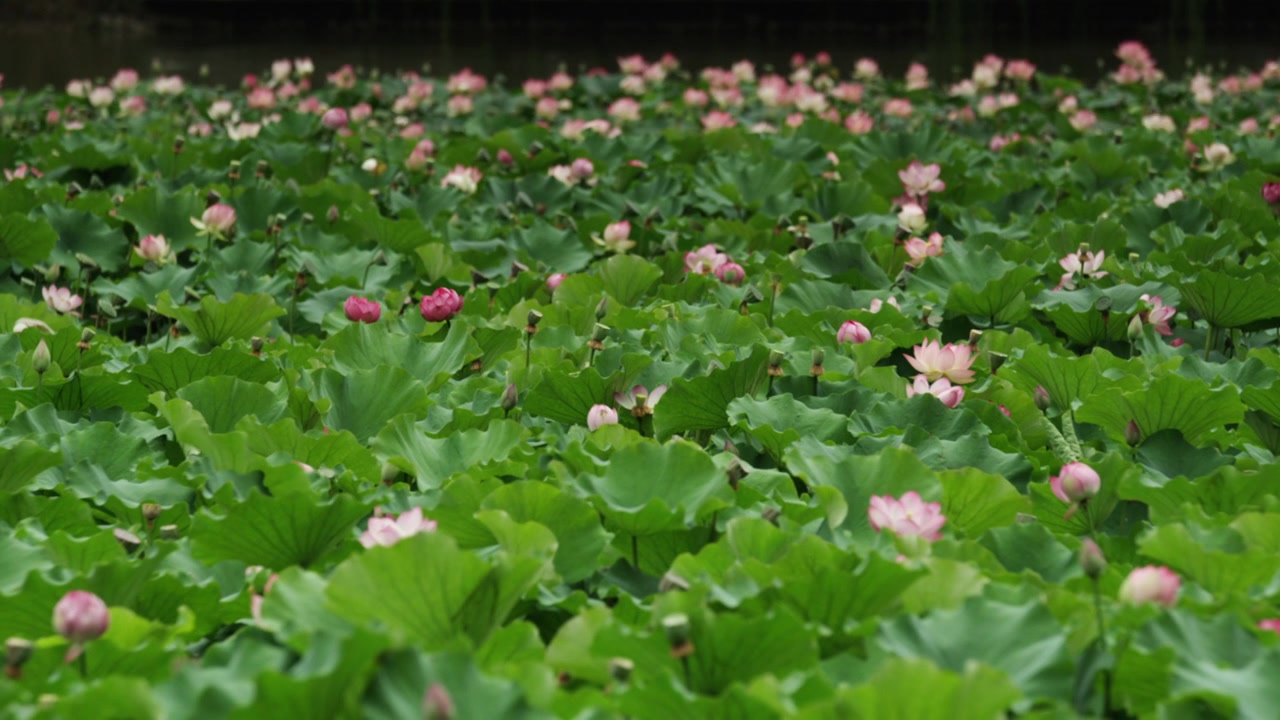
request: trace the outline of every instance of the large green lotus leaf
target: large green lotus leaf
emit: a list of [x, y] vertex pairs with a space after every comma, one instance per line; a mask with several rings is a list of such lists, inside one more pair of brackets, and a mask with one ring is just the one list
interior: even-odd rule
[[697, 180], [698, 184], [718, 195], [722, 194], [735, 205], [759, 209], [771, 217], [789, 213], [801, 203], [792, 191], [795, 184], [807, 175], [801, 165], [774, 157], [751, 157], [744, 155], [718, 156], [712, 161], [699, 166], [700, 176]]
[[1206, 619], [1185, 610], [1175, 609], [1161, 615], [1140, 629], [1135, 636], [1134, 645], [1138, 652], [1120, 656], [1117, 674], [1118, 688], [1130, 687], [1125, 677], [1141, 674], [1166, 688], [1162, 696], [1172, 700], [1190, 697], [1205, 701], [1223, 717], [1235, 717], [1247, 720], [1271, 720], [1280, 701], [1280, 686], [1271, 680], [1280, 672], [1280, 647], [1264, 648], [1257, 637], [1242, 627], [1237, 618], [1229, 613], [1220, 613]]
[[[161, 295], [167, 293], [169, 297], [182, 295], [186, 287], [194, 285], [193, 281], [199, 271], [197, 267], [185, 268], [173, 262], [153, 272], [140, 272], [132, 274], [118, 282], [101, 281], [94, 284], [94, 291], [101, 295], [112, 294], [124, 299], [125, 303], [140, 310], [157, 305]], [[166, 327], [157, 317], [152, 330], [157, 338]]]
[[343, 539], [353, 537], [356, 521], [368, 514], [368, 507], [344, 494], [322, 503], [317, 497], [304, 493], [293, 493], [278, 498], [252, 492], [246, 499], [219, 516], [207, 511], [198, 512], [193, 519], [191, 533], [193, 555], [208, 563], [230, 560], [282, 570], [294, 564], [308, 567], [337, 547]]
[[1280, 570], [1280, 556], [1262, 549], [1246, 549], [1239, 533], [1227, 528], [1201, 530], [1182, 524], [1171, 524], [1157, 527], [1138, 542], [1139, 551], [1188, 576], [1216, 595], [1232, 595], [1246, 593], [1269, 584]]
[[571, 373], [562, 368], [547, 369], [540, 383], [531, 390], [521, 403], [522, 409], [528, 413], [566, 424], [586, 424], [589, 410], [596, 404], [606, 404], [613, 407], [613, 394], [617, 388], [617, 377], [603, 378], [594, 367]]
[[38, 547], [7, 533], [0, 536], [0, 594], [9, 595], [23, 586], [30, 572], [52, 568], [52, 562], [44, 548]]
[[424, 386], [403, 369], [396, 366], [379, 365], [366, 369], [342, 372], [330, 367], [315, 371], [312, 376], [319, 396], [332, 404], [323, 419], [327, 428], [349, 431], [360, 439], [373, 437], [386, 428], [391, 420], [402, 414], [408, 414], [415, 419], [422, 417], [431, 405]]
[[362, 716], [371, 720], [399, 720], [422, 717], [424, 696], [432, 685], [439, 684], [448, 694], [458, 718], [480, 718], [496, 720], [545, 720], [554, 716], [532, 706], [518, 683], [483, 673], [469, 654], [450, 652], [426, 655], [413, 649], [385, 654], [378, 664], [377, 674], [371, 679], [361, 707]]
[[1053, 355], [1049, 348], [1042, 345], [1034, 345], [1023, 350], [1020, 355], [1015, 355], [1000, 371], [1001, 377], [1014, 383], [1030, 394], [1038, 386], [1045, 387], [1054, 406], [1062, 410], [1070, 409], [1078, 401], [1090, 396], [1099, 387], [1109, 384], [1103, 374], [1103, 370], [1095, 354], [1078, 357]]
[[81, 254], [90, 258], [105, 272], [116, 272], [127, 263], [130, 252], [128, 240], [120, 230], [111, 227], [97, 215], [56, 204], [46, 204], [40, 208], [40, 213], [47, 218], [58, 235], [58, 242], [51, 255], [51, 261], [57, 262], [70, 269], [78, 271], [80, 264], [75, 255]]
[[433, 390], [464, 366], [465, 362], [481, 353], [480, 347], [470, 336], [469, 328], [456, 322], [439, 341], [426, 342], [414, 337], [388, 332], [385, 327], [363, 323], [352, 323], [321, 343], [321, 349], [333, 351], [333, 368], [347, 372], [353, 372], [385, 365], [401, 368]]
[[824, 442], [848, 442], [853, 439], [848, 430], [848, 419], [827, 409], [809, 407], [788, 393], [761, 400], [751, 397], [741, 397], [734, 400], [728, 406], [729, 422], [758, 440], [774, 459], [780, 459], [786, 447], [802, 437], [812, 437]]
[[431, 243], [438, 239], [418, 218], [399, 220], [384, 216], [375, 208], [358, 208], [342, 217], [343, 228], [350, 228], [344, 233], [362, 243], [371, 241], [388, 250], [403, 254], [412, 253], [417, 247]]
[[1018, 514], [1028, 507], [1027, 499], [1005, 478], [972, 467], [958, 470], [945, 470], [937, 474], [942, 486], [942, 511], [948, 520], [947, 527], [964, 531], [968, 537], [977, 538], [990, 529], [1010, 525], [1015, 521]]
[[1052, 533], [1039, 523], [1028, 523], [996, 528], [989, 531], [979, 540], [1010, 573], [1022, 573], [1029, 570], [1050, 583], [1060, 583], [1081, 573], [1078, 561], [1078, 554], [1065, 547]]
[[271, 296], [263, 294], [245, 295], [236, 293], [229, 302], [220, 302], [212, 295], [204, 296], [196, 307], [174, 305], [169, 294], [163, 291], [158, 297], [156, 310], [159, 314], [178, 320], [196, 337], [207, 345], [218, 346], [232, 339], [247, 340], [256, 335], [263, 335], [268, 323], [285, 313]]
[[44, 388], [8, 388], [0, 390], [0, 414], [11, 416], [19, 403], [30, 408], [48, 402], [60, 411], [84, 413], [94, 410], [108, 411], [118, 409], [130, 412], [141, 410], [146, 406], [146, 390], [138, 383], [129, 381], [124, 374], [106, 375], [97, 367], [82, 373], [75, 373], [66, 381], [56, 385], [46, 381]]
[[169, 717], [153, 693], [152, 683], [143, 678], [120, 675], [112, 675], [91, 681], [82, 690], [60, 697], [54, 695], [55, 701], [47, 713], [34, 716], [40, 718], [109, 717], [130, 718], [134, 720], [160, 720]]
[[148, 456], [148, 445], [146, 437], [139, 437], [121, 429], [116, 423], [102, 422], [79, 427], [64, 434], [59, 440], [64, 456], [64, 463], [69, 467], [82, 463], [92, 464], [114, 479], [127, 477], [140, 460]]
[[854, 290], [846, 284], [821, 280], [810, 280], [806, 279], [785, 284], [777, 299], [775, 313], [783, 313], [793, 310], [797, 310], [807, 313], [823, 312], [831, 308], [839, 308], [850, 309], [860, 307], [855, 298]]
[[252, 705], [238, 709], [227, 717], [238, 720], [254, 720], [263, 716], [297, 718], [301, 720], [326, 720], [330, 718], [360, 715], [360, 695], [365, 686], [365, 677], [377, 665], [376, 658], [386, 647], [386, 640], [376, 635], [359, 633], [342, 636], [322, 632], [298, 661], [286, 670], [268, 670], [256, 676], [257, 690]]
[[674, 354], [683, 352], [694, 355], [700, 360], [705, 355], [748, 347], [765, 340], [762, 330], [753, 319], [731, 310], [718, 308], [703, 308], [700, 312], [669, 322], [662, 323], [657, 330], [663, 344]]
[[616, 301], [626, 307], [634, 307], [645, 295], [651, 286], [662, 277], [662, 272], [656, 265], [634, 255], [616, 255], [598, 265], [598, 275], [605, 291]]
[[441, 438], [427, 436], [410, 415], [404, 414], [394, 419], [373, 439], [372, 446], [376, 454], [387, 458], [390, 462], [415, 475], [420, 489], [439, 488], [452, 476], [469, 471], [476, 478], [516, 473], [524, 467], [516, 461], [508, 461], [512, 453], [524, 440], [526, 432], [521, 424], [508, 420], [492, 421], [487, 428], [453, 433]]
[[974, 250], [964, 243], [953, 243], [946, 246], [943, 256], [931, 258], [911, 275], [909, 289], [936, 293], [948, 312], [990, 318], [1004, 322], [1012, 321], [1025, 312], [1025, 302], [1020, 302], [1026, 287], [1040, 275], [1032, 268], [1005, 260], [995, 249], [990, 247]]
[[927, 660], [918, 658], [892, 658], [885, 663], [867, 683], [842, 691], [836, 706], [858, 720], [987, 720], [1004, 716], [1023, 698], [1023, 693], [1007, 673], [983, 663], [968, 664], [954, 672], [942, 669]]
[[769, 350], [758, 345], [750, 357], [736, 362], [725, 368], [714, 370], [708, 375], [688, 380], [681, 378], [674, 379], [653, 414], [655, 434], [661, 438], [666, 438], [680, 432], [721, 429], [729, 425], [727, 410], [730, 403], [737, 398], [755, 395], [766, 380]]
[[296, 207], [296, 199], [288, 196], [277, 186], [259, 184], [247, 187], [235, 194], [229, 202], [236, 210], [237, 222], [241, 227], [251, 230], [270, 227], [271, 223], [271, 216], [280, 213], [287, 214]]
[[[971, 411], [966, 408], [944, 409], [933, 396], [919, 395], [905, 400], [889, 399], [877, 399], [874, 405], [862, 412], [853, 412], [852, 429], [861, 434], [877, 435], [890, 431], [902, 432], [912, 430], [918, 433], [948, 439], [971, 438], [990, 434], [990, 429]], [[909, 381], [903, 380], [904, 386]]]
[[511, 241], [534, 261], [561, 272], [576, 272], [584, 269], [593, 260], [593, 252], [579, 238], [576, 232], [566, 229], [560, 229], [546, 222], [538, 222], [528, 228], [517, 229], [511, 236]]
[[379, 622], [396, 635], [430, 650], [445, 648], [467, 638], [478, 645], [505, 620], [510, 611], [549, 566], [554, 541], [544, 529], [550, 543], [538, 553], [518, 556], [501, 552], [486, 559], [473, 552], [460, 550], [454, 540], [440, 533], [424, 533], [403, 540], [390, 547], [376, 547], [347, 559], [333, 572], [327, 592], [330, 610], [356, 623]]
[[61, 452], [33, 440], [20, 440], [6, 447], [0, 447], [0, 493], [9, 493], [20, 492], [37, 476], [46, 470], [61, 465], [63, 461]]
[[578, 486], [588, 498], [597, 502], [600, 510], [612, 526], [634, 536], [684, 529], [697, 524], [702, 517], [714, 510], [734, 504], [734, 493], [726, 476], [703, 450], [693, 444], [681, 441], [672, 441], [662, 445], [652, 441], [643, 441], [615, 451], [603, 475], [583, 475], [578, 478]]
[[220, 375], [201, 379], [188, 384], [177, 391], [177, 396], [191, 404], [204, 418], [211, 433], [230, 433], [243, 417], [253, 416], [266, 425], [282, 417], [286, 407], [283, 384], [273, 390], [260, 383], [246, 381], [235, 377]]
[[59, 236], [46, 218], [30, 219], [21, 214], [11, 213], [0, 216], [0, 262], [20, 264], [28, 268], [47, 259], [54, 249]]
[[889, 278], [862, 244], [851, 242], [833, 242], [815, 246], [804, 254], [799, 265], [811, 275], [821, 278], [833, 278], [855, 288], [864, 289], [877, 289], [885, 287], [889, 284]]
[[277, 365], [254, 356], [240, 348], [216, 348], [207, 354], [198, 354], [184, 348], [177, 348], [169, 352], [153, 351], [144, 362], [133, 366], [131, 370], [133, 375], [151, 391], [159, 390], [171, 394], [199, 380], [213, 376], [232, 376], [251, 383], [263, 383], [273, 381], [281, 375]]
[[599, 559], [611, 536], [602, 527], [599, 514], [585, 501], [574, 497], [547, 483], [531, 481], [522, 481], [501, 486], [484, 498], [482, 508], [505, 511], [515, 522], [536, 522], [552, 530], [558, 542], [555, 559], [555, 569], [566, 583], [574, 583], [593, 575], [600, 567]]
[[1045, 606], [1038, 601], [1015, 605], [984, 597], [972, 597], [956, 610], [939, 610], [924, 618], [906, 616], [881, 624], [879, 644], [890, 653], [907, 658], [926, 658], [953, 672], [962, 672], [968, 663], [976, 660], [1005, 672], [1028, 698], [1064, 701], [1071, 697], [1072, 663], [1066, 652], [1066, 636], [1063, 628]]
[[182, 251], [192, 246], [197, 239], [197, 230], [190, 221], [201, 218], [205, 207], [197, 192], [190, 189], [169, 194], [156, 187], [147, 187], [130, 194], [116, 212], [119, 218], [133, 224], [139, 236], [152, 235], [163, 235], [172, 244], [174, 251]]
[[1169, 429], [1177, 429], [1191, 443], [1203, 443], [1205, 435], [1224, 426], [1242, 422], [1245, 408], [1235, 388], [1210, 389], [1205, 383], [1173, 375], [1151, 378], [1145, 389], [1123, 392], [1099, 392], [1089, 395], [1076, 414], [1076, 420], [1101, 425], [1113, 438], [1123, 439], [1126, 425], [1134, 420], [1143, 434], [1148, 436]]
[[256, 693], [255, 678], [264, 673], [284, 666], [289, 651], [255, 633], [241, 632], [220, 643], [213, 644], [202, 654], [200, 663], [183, 664], [169, 679], [155, 687], [155, 694], [165, 706], [168, 718], [172, 720], [196, 720], [224, 715], [234, 708], [249, 706]]
[[942, 487], [937, 475], [905, 448], [887, 448], [874, 455], [855, 455], [846, 447], [825, 445], [811, 438], [803, 438], [790, 446], [784, 455], [785, 465], [793, 474], [812, 486], [828, 486], [839, 490], [848, 505], [848, 514], [841, 526], [860, 540], [870, 540], [874, 535], [867, 512], [873, 495], [889, 495], [898, 497], [914, 489], [927, 501], [940, 500]]
[[294, 566], [280, 572], [271, 590], [264, 598], [261, 608], [262, 620], [258, 623], [276, 636], [285, 639], [295, 649], [304, 650], [313, 639], [324, 634], [345, 634], [353, 630], [351, 626], [327, 607], [325, 601], [326, 578], [316, 573], [308, 572]]
[[888, 213], [891, 204], [876, 194], [871, 186], [855, 174], [835, 182], [823, 182], [812, 196], [810, 206], [818, 218], [831, 219], [841, 215], [852, 217]]
[[1166, 478], [1184, 477], [1189, 478], [1200, 478], [1210, 475], [1219, 468], [1232, 463], [1232, 458], [1210, 447], [1197, 448], [1186, 442], [1179, 431], [1171, 429], [1161, 431], [1143, 439], [1136, 450], [1136, 459], [1145, 466], [1147, 470], [1161, 474]]
[[246, 436], [251, 451], [265, 457], [281, 452], [287, 453], [292, 459], [319, 468], [331, 468], [344, 467], [353, 471], [362, 480], [380, 480], [381, 465], [370, 450], [363, 445], [353, 434], [345, 431], [332, 431], [322, 434], [302, 432], [292, 418], [285, 418], [268, 427], [250, 418], [243, 418], [236, 426], [236, 430]]
[[1257, 271], [1237, 276], [1205, 269], [1201, 269], [1193, 279], [1179, 283], [1184, 302], [1200, 313], [1206, 321], [1217, 327], [1236, 328], [1266, 321], [1265, 326], [1270, 327], [1280, 323], [1280, 297], [1275, 292], [1275, 279]]

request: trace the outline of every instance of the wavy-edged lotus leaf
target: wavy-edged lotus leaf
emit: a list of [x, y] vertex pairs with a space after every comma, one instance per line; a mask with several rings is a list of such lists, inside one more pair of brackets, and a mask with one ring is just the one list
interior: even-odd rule
[[692, 379], [677, 378], [670, 383], [668, 391], [654, 411], [654, 430], [658, 437], [667, 438], [679, 432], [720, 429], [729, 425], [728, 406], [736, 398], [754, 395], [765, 382], [769, 351], [762, 346], [757, 346], [751, 356], [733, 363], [729, 367], [712, 370], [710, 374]]
[[246, 564], [281, 569], [294, 565], [308, 567], [338, 547], [344, 538], [354, 537], [355, 522], [369, 512], [369, 507], [344, 494], [325, 501], [306, 493], [293, 493], [277, 498], [255, 492], [219, 516], [206, 511], [195, 514], [191, 532], [193, 555], [208, 562], [235, 560]]
[[17, 213], [10, 213], [0, 216], [0, 261], [18, 263], [28, 268], [45, 259], [54, 248], [58, 240], [58, 234], [46, 218], [32, 219]]
[[1001, 322], [1013, 322], [1026, 313], [1025, 290], [1040, 275], [1034, 269], [1006, 260], [994, 249], [990, 247], [974, 250], [964, 243], [953, 243], [946, 246], [943, 256], [931, 258], [911, 275], [910, 287], [935, 292], [949, 313], [975, 316]]
[[1171, 429], [1179, 430], [1190, 443], [1199, 444], [1213, 431], [1229, 425], [1238, 425], [1243, 419], [1244, 407], [1235, 388], [1210, 389], [1205, 383], [1172, 375], [1151, 378], [1144, 389], [1134, 391], [1099, 392], [1089, 395], [1076, 413], [1076, 420], [1100, 425], [1114, 438], [1123, 439], [1126, 425], [1133, 420], [1142, 434], [1149, 435]]
[[788, 446], [802, 437], [812, 437], [824, 442], [852, 441], [847, 420], [828, 409], [809, 407], [788, 393], [761, 400], [751, 397], [741, 397], [734, 400], [728, 405], [728, 416], [730, 423], [743, 430], [762, 443], [771, 456], [780, 459]]
[[194, 335], [204, 343], [211, 346], [218, 346], [232, 339], [248, 340], [253, 336], [262, 334], [270, 321], [285, 314], [285, 310], [279, 307], [271, 296], [263, 294], [247, 295], [237, 293], [228, 302], [221, 302], [212, 295], [205, 296], [195, 307], [174, 305], [169, 293], [162, 291], [157, 299], [156, 312], [179, 321]]
[[[892, 658], [880, 667], [868, 682], [857, 687], [842, 689], [834, 706], [852, 713], [849, 717], [859, 720], [985, 720], [1007, 714], [1023, 697], [1023, 693], [1006, 672], [979, 661], [954, 670], [941, 668], [924, 658]], [[927, 687], [930, 692], [920, 692]]]

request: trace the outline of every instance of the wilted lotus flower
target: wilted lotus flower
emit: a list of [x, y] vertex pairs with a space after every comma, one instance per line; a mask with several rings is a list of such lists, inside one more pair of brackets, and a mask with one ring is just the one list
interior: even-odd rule
[[846, 343], [859, 344], [866, 342], [871, 339], [871, 333], [869, 329], [861, 323], [854, 320], [847, 320], [838, 328], [836, 336], [837, 342], [842, 344]]
[[347, 127], [349, 123], [349, 117], [347, 111], [343, 108], [337, 106], [326, 111], [323, 115], [321, 121], [323, 126], [330, 130], [339, 130]]
[[1176, 601], [1176, 597], [1180, 587], [1180, 577], [1165, 566], [1145, 566], [1133, 570], [1124, 581], [1119, 591], [1119, 597], [1122, 601], [1132, 604], [1156, 603], [1171, 608]]
[[1058, 476], [1050, 476], [1050, 483], [1054, 496], [1071, 506], [1065, 517], [1069, 518], [1087, 501], [1097, 495], [1101, 488], [1101, 480], [1096, 471], [1086, 464], [1081, 462], [1071, 462], [1062, 467]]
[[626, 393], [615, 393], [614, 398], [618, 405], [631, 411], [632, 415], [637, 418], [652, 415], [653, 410], [667, 390], [665, 385], [658, 386], [651, 392], [641, 385], [637, 385]]
[[375, 323], [380, 319], [382, 307], [379, 302], [351, 295], [344, 303], [344, 311], [348, 319], [354, 322]]
[[59, 313], [72, 313], [81, 306], [83, 299], [78, 295], [72, 294], [69, 288], [58, 287], [54, 285], [50, 285], [42, 289], [43, 298], [49, 307]]
[[909, 258], [906, 263], [913, 267], [917, 267], [924, 262], [927, 258], [941, 256], [944, 239], [940, 233], [935, 232], [930, 234], [928, 241], [915, 237], [910, 238], [903, 244]]
[[170, 244], [163, 235], [147, 235], [142, 238], [134, 249], [135, 254], [144, 260], [160, 263], [164, 263], [168, 258], [170, 251]]
[[877, 531], [889, 530], [900, 537], [920, 537], [930, 541], [937, 541], [941, 536], [939, 531], [947, 520], [941, 513], [941, 503], [924, 503], [917, 491], [909, 491], [902, 496], [900, 500], [888, 495], [871, 497], [868, 513], [871, 526]]
[[607, 225], [603, 233], [603, 237], [593, 236], [593, 241], [610, 252], [621, 254], [625, 253], [636, 246], [636, 242], [630, 239], [631, 227], [630, 222], [625, 220]]
[[618, 414], [614, 409], [606, 405], [600, 404], [595, 404], [589, 411], [587, 417], [587, 426], [590, 431], [594, 431], [605, 425], [609, 425], [618, 424]]
[[483, 173], [478, 168], [456, 165], [454, 169], [447, 173], [441, 182], [441, 187], [453, 187], [466, 194], [474, 194], [478, 189], [478, 184], [483, 177]]
[[1176, 307], [1163, 305], [1161, 297], [1144, 294], [1139, 298], [1151, 305], [1151, 309], [1139, 314], [1148, 324], [1153, 326], [1159, 334], [1166, 336], [1173, 335], [1169, 322], [1176, 314]]
[[906, 394], [908, 398], [929, 394], [933, 395], [948, 408], [955, 408], [963, 399], [965, 393], [963, 387], [955, 386], [946, 378], [939, 379], [931, 384], [925, 375], [917, 375], [913, 382], [906, 387]]
[[931, 382], [944, 377], [955, 383], [964, 384], [974, 381], [974, 372], [969, 369], [975, 359], [971, 355], [971, 346], [962, 344], [948, 344], [944, 347], [936, 340], [931, 340], [913, 348], [913, 354], [904, 356], [909, 364]]
[[422, 533], [436, 531], [437, 523], [433, 520], [425, 518], [421, 507], [415, 507], [394, 518], [390, 516], [370, 518], [367, 528], [358, 541], [366, 548], [372, 548], [376, 546], [391, 546], [405, 538]]
[[442, 322], [450, 319], [460, 312], [464, 304], [464, 298], [450, 288], [441, 287], [435, 290], [432, 295], [424, 296], [420, 304], [420, 311], [425, 320], [432, 322]]
[[1156, 206], [1164, 209], [1179, 201], [1183, 200], [1185, 196], [1182, 190], [1176, 188], [1167, 192], [1159, 193], [1154, 197], [1153, 202]]
[[724, 283], [731, 285], [739, 285], [745, 278], [745, 271], [740, 265], [733, 261], [729, 261], [718, 266], [713, 270], [713, 274]]
[[729, 261], [729, 257], [725, 254], [718, 251], [714, 244], [707, 244], [695, 251], [686, 252], [684, 259], [685, 271], [697, 274], [705, 274], [714, 273], [715, 269]]
[[53, 619], [54, 630], [72, 643], [65, 657], [64, 662], [71, 662], [80, 656], [83, 650], [84, 644], [100, 637], [107, 631], [110, 623], [110, 615], [106, 604], [96, 595], [90, 592], [78, 591], [67, 592], [54, 608]]

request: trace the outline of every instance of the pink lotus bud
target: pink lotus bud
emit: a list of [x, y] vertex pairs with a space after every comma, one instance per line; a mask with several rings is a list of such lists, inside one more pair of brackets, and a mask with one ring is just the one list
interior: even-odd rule
[[330, 130], [339, 130], [348, 126], [349, 122], [349, 117], [347, 112], [344, 108], [338, 107], [328, 109], [323, 115], [321, 121], [323, 126]]
[[570, 167], [571, 173], [574, 179], [579, 180], [589, 179], [595, 172], [593, 164], [588, 158], [578, 158], [573, 161]]
[[619, 424], [618, 415], [616, 410], [609, 406], [601, 404], [595, 404], [589, 411], [587, 417], [587, 426], [590, 431], [594, 431], [605, 425]]
[[391, 546], [408, 537], [422, 533], [435, 531], [437, 527], [436, 521], [424, 517], [422, 507], [415, 507], [395, 517], [390, 516], [374, 517], [368, 521], [367, 528], [360, 538], [361, 544], [366, 548], [372, 548], [376, 546]]
[[420, 310], [424, 318], [430, 322], [440, 322], [448, 320], [456, 315], [463, 308], [464, 300], [454, 289], [441, 287], [437, 289], [432, 295], [424, 296], [420, 304]]
[[217, 203], [205, 209], [201, 221], [208, 230], [221, 234], [225, 234], [235, 225], [237, 218], [235, 209], [227, 204]]
[[1180, 577], [1165, 566], [1144, 566], [1133, 570], [1124, 581], [1119, 591], [1119, 597], [1122, 601], [1132, 604], [1155, 603], [1168, 607], [1173, 607], [1180, 587]]
[[70, 662], [79, 656], [83, 648], [83, 644], [101, 637], [108, 629], [110, 622], [109, 610], [104, 602], [94, 593], [83, 591], [70, 591], [54, 607], [53, 624], [56, 631], [73, 644], [66, 657], [66, 662]]
[[859, 322], [852, 320], [848, 320], [843, 323], [838, 330], [836, 338], [838, 343], [845, 343], [860, 344], [866, 342], [871, 339], [871, 332], [867, 327]]
[[560, 285], [567, 276], [565, 273], [554, 273], [547, 278], [546, 282], [546, 286], [549, 291], [554, 293], [554, 292]]
[[1095, 580], [1104, 573], [1107, 567], [1107, 562], [1100, 548], [1094, 540], [1087, 538], [1082, 542], [1080, 557], [1080, 563], [1087, 577]]
[[732, 285], [739, 285], [745, 278], [745, 270], [737, 263], [730, 261], [717, 266], [713, 271], [713, 274], [724, 283]]
[[454, 703], [447, 689], [437, 681], [428, 688], [423, 701], [423, 720], [453, 720], [455, 716], [455, 708]]
[[1280, 182], [1266, 182], [1262, 187], [1262, 196], [1267, 203], [1273, 205], [1280, 205]]
[[1280, 634], [1280, 618], [1275, 619], [1268, 619], [1259, 621], [1258, 626], [1259, 629], [1272, 631]]
[[169, 255], [170, 249], [170, 245], [166, 238], [162, 235], [147, 235], [140, 240], [138, 245], [134, 249], [136, 255], [142, 259], [154, 262], [161, 262]]
[[1048, 391], [1042, 386], [1037, 386], [1034, 391], [1033, 396], [1034, 403], [1039, 410], [1046, 411], [1051, 407], [1052, 402]]
[[1078, 503], [1096, 496], [1100, 489], [1101, 481], [1097, 472], [1087, 465], [1080, 462], [1072, 462], [1063, 466], [1059, 475], [1050, 478], [1051, 487], [1055, 496], [1064, 502], [1071, 503]]
[[350, 122], [357, 123], [364, 121], [372, 115], [372, 107], [367, 103], [360, 103], [351, 108], [349, 115]]
[[504, 148], [498, 150], [496, 157], [497, 161], [502, 165], [506, 167], [511, 167], [514, 163], [514, 159], [510, 152]]
[[382, 308], [380, 303], [355, 296], [351, 296], [344, 302], [344, 310], [347, 318], [353, 322], [376, 323], [380, 318]]

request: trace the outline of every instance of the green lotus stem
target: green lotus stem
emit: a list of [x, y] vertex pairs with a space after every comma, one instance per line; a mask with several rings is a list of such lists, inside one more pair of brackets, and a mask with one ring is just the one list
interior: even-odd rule
[[635, 569], [639, 570], [638, 555], [638, 538], [636, 535], [632, 535], [631, 542], [632, 564]]
[[1211, 349], [1215, 343], [1216, 329], [1214, 325], [1210, 324], [1206, 332], [1206, 338], [1203, 357], [1205, 361], [1209, 360]]
[[[1103, 652], [1107, 647], [1107, 641], [1105, 619], [1102, 596], [1099, 578], [1092, 579], [1094, 605], [1098, 627], [1098, 640]], [[1103, 670], [1103, 717], [1110, 717], [1112, 704], [1112, 675], [1110, 670]]]
[[525, 332], [525, 348], [526, 370], [527, 372], [529, 370], [531, 363], [531, 343], [532, 333]]
[[87, 652], [82, 649], [77, 660], [77, 666], [82, 679], [88, 679]]
[[814, 374], [812, 377], [813, 382], [813, 386], [812, 393], [813, 397], [820, 397], [820, 376]]
[[692, 691], [691, 670], [689, 661], [687, 656], [683, 656], [681, 659], [686, 689]]

